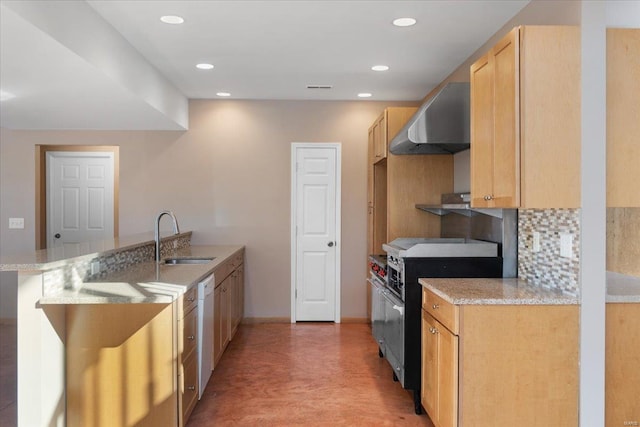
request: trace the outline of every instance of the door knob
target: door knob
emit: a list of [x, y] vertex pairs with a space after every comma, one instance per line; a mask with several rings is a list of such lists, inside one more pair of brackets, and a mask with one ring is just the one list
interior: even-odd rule
[[58, 233], [57, 233], [53, 236], [57, 239], [58, 239], [62, 236]]
[[333, 247], [334, 246], [334, 242], [332, 241], [328, 243], [329, 248], [330, 247]]

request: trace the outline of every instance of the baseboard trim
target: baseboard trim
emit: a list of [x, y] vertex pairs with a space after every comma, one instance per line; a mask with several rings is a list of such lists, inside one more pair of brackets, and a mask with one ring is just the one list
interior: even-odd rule
[[291, 323], [290, 317], [246, 317], [242, 319], [241, 324], [255, 324], [276, 323]]
[[370, 322], [368, 318], [356, 317], [344, 317], [340, 319], [342, 323], [352, 323], [365, 324]]
[[[290, 317], [246, 317], [242, 319], [241, 324], [245, 324], [249, 325], [254, 324], [279, 323], [291, 323]], [[369, 319], [365, 317], [343, 317], [341, 319], [341, 323], [358, 324], [365, 324], [370, 323]]]

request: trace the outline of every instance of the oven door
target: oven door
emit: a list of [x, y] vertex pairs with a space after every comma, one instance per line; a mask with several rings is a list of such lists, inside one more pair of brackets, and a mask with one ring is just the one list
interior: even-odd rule
[[386, 353], [385, 355], [392, 367], [395, 375], [404, 387], [404, 303], [392, 293], [388, 291], [384, 293], [385, 303], [384, 342], [385, 340]]
[[381, 354], [386, 354], [384, 335], [385, 309], [385, 300], [384, 293], [386, 292], [384, 283], [372, 273], [371, 276], [368, 280], [372, 288], [372, 297], [371, 299], [372, 303], [371, 312], [372, 334], [378, 345]]

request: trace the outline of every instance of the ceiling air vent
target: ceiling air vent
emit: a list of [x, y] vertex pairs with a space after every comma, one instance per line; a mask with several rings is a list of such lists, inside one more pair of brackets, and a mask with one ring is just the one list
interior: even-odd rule
[[307, 85], [306, 88], [309, 89], [332, 89], [333, 86], [331, 85], [322, 85], [315, 84], [311, 85]]

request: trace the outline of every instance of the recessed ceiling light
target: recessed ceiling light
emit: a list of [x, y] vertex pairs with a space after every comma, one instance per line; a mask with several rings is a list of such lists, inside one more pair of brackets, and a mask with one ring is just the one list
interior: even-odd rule
[[371, 67], [371, 70], [376, 71], [385, 71], [389, 70], [389, 66], [383, 65], [375, 65]]
[[199, 69], [205, 70], [209, 70], [214, 68], [214, 65], [213, 65], [209, 63], [200, 63], [195, 66]]
[[406, 17], [404, 18], [398, 18], [394, 20], [393, 21], [393, 25], [400, 27], [406, 27], [410, 26], [415, 25], [417, 21], [413, 18]]
[[372, 96], [372, 94], [370, 93], [359, 93], [357, 96], [361, 98], [368, 98]]
[[15, 95], [11, 93], [3, 91], [0, 91], [0, 101], [5, 101], [10, 99], [15, 98]]
[[185, 21], [182, 17], [175, 15], [168, 15], [160, 17], [160, 19], [163, 23], [170, 24], [181, 24]]
[[217, 96], [222, 97], [230, 97], [231, 95], [230, 93], [226, 92], [220, 92], [216, 93]]

